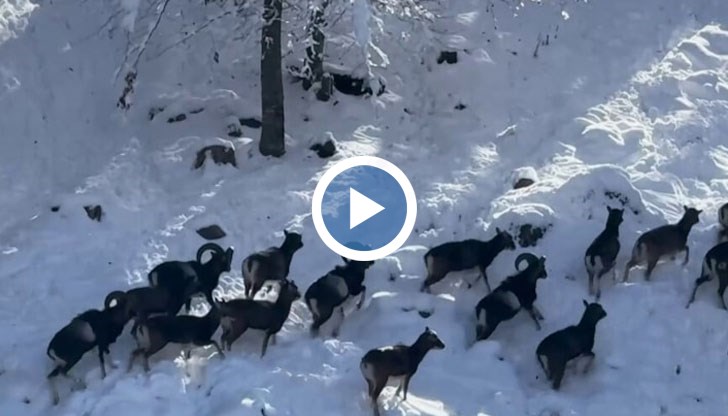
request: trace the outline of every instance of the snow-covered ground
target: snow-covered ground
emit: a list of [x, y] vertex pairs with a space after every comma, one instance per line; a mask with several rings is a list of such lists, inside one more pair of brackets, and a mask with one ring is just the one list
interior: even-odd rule
[[[256, 152], [259, 130], [243, 127], [243, 138], [227, 138], [230, 118], [259, 116], [257, 33], [240, 39], [223, 34], [235, 26], [235, 16], [225, 15], [181, 45], [174, 44], [195, 14], [215, 17], [224, 11], [198, 2], [173, 2], [141, 61], [132, 109], [125, 113], [115, 107], [124, 76], [115, 72], [128, 52], [128, 17], [117, 1], [0, 1], [0, 219], [0, 415], [260, 415], [369, 415], [358, 361], [369, 348], [400, 342], [411, 343], [426, 325], [439, 333], [447, 348], [428, 355], [412, 381], [407, 403], [393, 397], [393, 387], [380, 398], [387, 415], [519, 415], [725, 415], [728, 398], [722, 383], [728, 371], [728, 324], [712, 284], [703, 286], [690, 310], [684, 308], [702, 257], [716, 240], [717, 207], [728, 199], [728, 29], [728, 4], [720, 0], [627, 0], [527, 3], [517, 10], [509, 1], [450, 0], [428, 32], [398, 18], [373, 15], [369, 32], [347, 14], [337, 25], [351, 32], [330, 38], [331, 64], [348, 64], [354, 40], [371, 36], [371, 70], [386, 79], [388, 93], [370, 100], [337, 95], [338, 104], [317, 102], [297, 84], [286, 84], [287, 155], [269, 161]], [[305, 246], [293, 259], [291, 275], [302, 290], [341, 260], [317, 238], [310, 216], [310, 201], [317, 178], [335, 161], [354, 155], [377, 155], [396, 163], [409, 177], [419, 197], [415, 231], [400, 252], [375, 264], [367, 273], [368, 298], [363, 309], [348, 316], [339, 339], [308, 337], [309, 311], [297, 302], [281, 336], [262, 361], [258, 356], [262, 336], [252, 331], [239, 340], [224, 361], [206, 349], [185, 363], [174, 345], [153, 357], [151, 374], [124, 371], [134, 341], [125, 333], [111, 349], [116, 368], [103, 381], [93, 352], [72, 370], [89, 384], [82, 392], [63, 389], [61, 405], [52, 408], [45, 378], [51, 365], [44, 352], [53, 333], [86, 308], [99, 307], [108, 291], [145, 284], [147, 270], [165, 259], [190, 259], [203, 241], [193, 230], [217, 222], [228, 234], [221, 243], [235, 247], [234, 269], [222, 279], [221, 292], [241, 294], [240, 260], [250, 252], [281, 242], [284, 227], [303, 232]], [[679, 218], [684, 204], [705, 210], [690, 236], [691, 262], [684, 268], [677, 261], [660, 264], [648, 284], [635, 269], [628, 285], [604, 281], [602, 303], [609, 316], [598, 325], [593, 371], [584, 376], [567, 373], [561, 392], [550, 390], [535, 359], [534, 349], [543, 336], [578, 321], [588, 294], [582, 253], [604, 225], [607, 205], [626, 205], [618, 264], [619, 277], [638, 232]], [[452, 239], [492, 237], [495, 226], [512, 229], [522, 223], [552, 225], [538, 245], [499, 256], [488, 270], [492, 286], [513, 271], [513, 258], [523, 250], [546, 255], [549, 278], [539, 283], [539, 305], [546, 319], [540, 332], [524, 313], [499, 327], [490, 340], [472, 346], [475, 304], [486, 292], [482, 284], [466, 290], [458, 273], [433, 287], [433, 295], [419, 293], [425, 249]], [[199, 172], [191, 169], [195, 150], [220, 138], [236, 143], [239, 169], [209, 165]], [[339, 142], [339, 154], [324, 162], [307, 149], [311, 142], [331, 135]], [[514, 171], [535, 171], [536, 185], [512, 191]], [[459, 63], [437, 65], [434, 60], [443, 48], [459, 49]], [[100, 203], [106, 213], [101, 223], [89, 221], [81, 206]], [[165, 122], [183, 111], [188, 119], [174, 124]], [[147, 114], [152, 107], [165, 107], [152, 121]], [[148, 13], [150, 3], [141, 0], [140, 12]]]

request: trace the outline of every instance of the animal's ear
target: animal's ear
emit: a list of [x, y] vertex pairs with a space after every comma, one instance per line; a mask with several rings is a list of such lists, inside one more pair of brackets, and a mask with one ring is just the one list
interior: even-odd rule
[[502, 232], [500, 228], [498, 227], [496, 227], [496, 232], [499, 234], [503, 233]]
[[583, 301], [582, 299], [585, 308], [588, 307], [588, 303], [587, 301], [583, 299]]
[[687, 212], [688, 211], [688, 207], [685, 205], [683, 205], [684, 211]]
[[284, 236], [288, 236], [289, 234], [289, 232], [288, 231], [284, 229], [283, 231], [284, 235]]
[[426, 326], [425, 330], [426, 332], [430, 332], [430, 330], [429, 326]]
[[697, 210], [698, 215], [699, 214], [703, 212], [702, 208], [701, 210]]
[[346, 264], [349, 264], [350, 262], [351, 261], [347, 258], [343, 256], [341, 256], [341, 257]]

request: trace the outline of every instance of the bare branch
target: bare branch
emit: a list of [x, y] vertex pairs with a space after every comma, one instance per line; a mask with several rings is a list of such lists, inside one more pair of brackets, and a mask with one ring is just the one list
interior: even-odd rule
[[[235, 13], [242, 17], [248, 17], [255, 14], [251, 11], [245, 14], [241, 13], [246, 9], [251, 10], [245, 7], [240, 6], [238, 10], [228, 10], [210, 19], [196, 28], [197, 29], [191, 31], [186, 35], [169, 45], [161, 49], [159, 53], [148, 59], [149, 60], [157, 59], [170, 50], [184, 43], [191, 38], [203, 31], [212, 24], [221, 19], [234, 13]], [[244, 39], [247, 35], [244, 37], [239, 37], [235, 39]]]
[[163, 0], [163, 2], [161, 10], [157, 16], [157, 18], [152, 27], [147, 33], [145, 38], [140, 45], [140, 49], [134, 62], [132, 65], [132, 69], [135, 73], [139, 61], [142, 55], [146, 49], [148, 42], [151, 38], [154, 33], [157, 29], [165, 12], [170, 0]]

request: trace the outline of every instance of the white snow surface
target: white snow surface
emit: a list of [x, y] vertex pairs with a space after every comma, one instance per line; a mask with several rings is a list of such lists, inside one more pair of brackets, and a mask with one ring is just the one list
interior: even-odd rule
[[[409, 33], [415, 27], [403, 18], [372, 15], [371, 70], [387, 80], [387, 94], [369, 99], [336, 95], [337, 104], [318, 102], [298, 84], [286, 84], [287, 154], [281, 159], [266, 159], [256, 152], [259, 130], [243, 127], [241, 139], [227, 138], [227, 125], [237, 117], [259, 117], [258, 34], [240, 39], [225, 33], [235, 26], [235, 15], [222, 16], [202, 32], [173, 47], [193, 17], [221, 15], [223, 8], [191, 1], [173, 2], [142, 57], [132, 109], [124, 112], [114, 106], [124, 84], [117, 70], [128, 50], [130, 1], [46, 1], [0, 0], [0, 190], [0, 334], [0, 415], [277, 415], [369, 415], [359, 360], [369, 348], [413, 341], [426, 325], [438, 332], [447, 348], [428, 354], [411, 383], [407, 402], [395, 397], [391, 386], [380, 397], [384, 415], [575, 416], [725, 415], [728, 404], [724, 383], [728, 369], [728, 321], [711, 284], [704, 285], [691, 309], [684, 308], [703, 256], [716, 240], [717, 208], [728, 199], [728, 8], [722, 0], [598, 0], [586, 2], [527, 2], [510, 10], [506, 1], [450, 0], [427, 33]], [[291, 275], [302, 291], [341, 260], [317, 238], [310, 216], [310, 201], [317, 178], [334, 162], [354, 155], [377, 155], [394, 162], [409, 176], [419, 198], [416, 229], [400, 251], [376, 263], [367, 273], [368, 297], [362, 309], [348, 314], [339, 339], [309, 337], [310, 314], [302, 302], [296, 303], [276, 345], [259, 359], [261, 334], [251, 330], [236, 342], [224, 361], [210, 349], [198, 349], [187, 363], [173, 344], [151, 358], [152, 371], [145, 376], [139, 365], [129, 374], [124, 370], [134, 343], [126, 330], [110, 350], [117, 367], [102, 381], [95, 352], [88, 353], [71, 371], [89, 386], [73, 393], [62, 379], [61, 404], [52, 407], [45, 377], [52, 367], [45, 350], [53, 334], [83, 309], [100, 308], [107, 292], [145, 284], [147, 271], [163, 260], [192, 259], [202, 240], [193, 230], [217, 222], [228, 234], [220, 243], [236, 247], [232, 271], [221, 278], [220, 295], [239, 296], [242, 292], [240, 261], [250, 252], [281, 243], [284, 227], [302, 232], [305, 246], [293, 259]], [[578, 321], [588, 294], [582, 253], [603, 227], [607, 206], [621, 206], [620, 197], [627, 207], [620, 237], [619, 277], [638, 233], [679, 218], [684, 204], [705, 210], [689, 237], [691, 261], [683, 268], [679, 260], [660, 263], [650, 283], [635, 269], [628, 285], [604, 280], [602, 304], [609, 315], [597, 326], [594, 366], [586, 376], [567, 371], [561, 391], [553, 392], [545, 381], [533, 351], [545, 335]], [[495, 229], [525, 223], [551, 226], [536, 246], [500, 255], [488, 270], [492, 286], [514, 271], [513, 258], [524, 250], [547, 256], [548, 278], [540, 282], [538, 304], [546, 319], [539, 332], [524, 312], [500, 326], [489, 340], [473, 345], [475, 304], [486, 293], [482, 283], [466, 290], [463, 280], [473, 273], [453, 273], [426, 294], [420, 293], [426, 248], [455, 239], [492, 237]], [[223, 139], [235, 144], [239, 168], [210, 165], [192, 171], [195, 150]], [[349, 13], [331, 30], [327, 53], [332, 64], [345, 65], [355, 30]], [[335, 136], [340, 153], [325, 162], [306, 149], [313, 139]], [[141, 1], [136, 26], [145, 35], [159, 3]], [[539, 180], [531, 187], [512, 191], [512, 173], [528, 171]], [[89, 221], [81, 206], [100, 203], [106, 214], [100, 223]], [[459, 63], [437, 65], [434, 60], [442, 49], [458, 50]], [[167, 124], [166, 120], [182, 112], [187, 120]], [[205, 302], [198, 301], [195, 314], [205, 313]], [[165, 107], [150, 121], [150, 108]]]

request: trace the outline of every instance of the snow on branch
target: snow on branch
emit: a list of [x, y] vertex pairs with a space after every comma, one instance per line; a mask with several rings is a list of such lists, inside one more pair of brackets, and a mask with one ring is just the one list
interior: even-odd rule
[[[158, 28], [166, 10], [170, 0], [161, 0], [160, 7], [157, 7], [158, 11], [156, 18], [150, 26], [143, 39], [135, 49], [136, 55], [130, 66], [129, 63], [129, 56], [130, 50], [128, 49], [122, 66], [126, 66], [125, 85], [122, 94], [117, 102], [117, 106], [125, 110], [131, 107], [130, 96], [134, 88], [134, 81], [136, 80], [138, 63], [146, 49], [150, 39]], [[122, 21], [122, 25], [126, 28], [128, 32], [133, 33], [138, 11], [140, 0], [122, 0], [122, 4], [124, 5], [127, 12]]]

